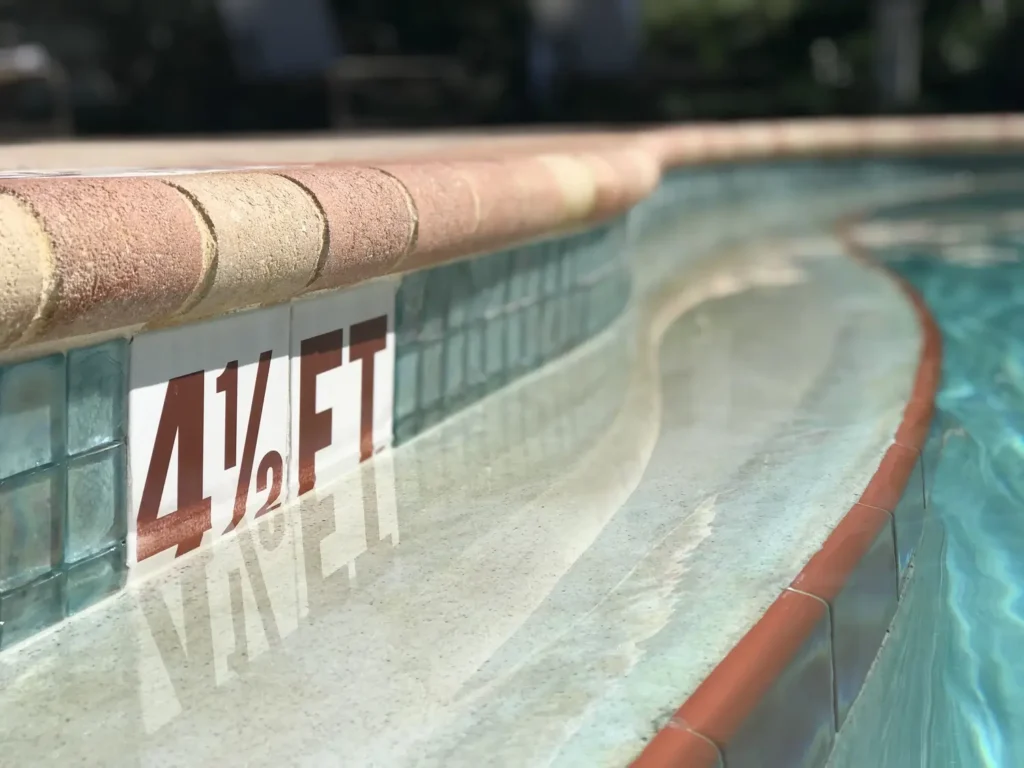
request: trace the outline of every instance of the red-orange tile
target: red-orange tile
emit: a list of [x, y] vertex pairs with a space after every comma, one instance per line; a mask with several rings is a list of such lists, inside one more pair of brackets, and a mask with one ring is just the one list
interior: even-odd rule
[[792, 583], [792, 587], [814, 595], [830, 602], [838, 595], [875, 541], [880, 530], [891, 524], [889, 512], [856, 503], [828, 537], [821, 548], [807, 563]]
[[685, 728], [679, 726], [672, 722], [661, 729], [647, 746], [638, 758], [631, 764], [632, 768], [718, 768], [721, 764], [718, 751], [710, 741]]
[[895, 510], [908, 483], [918, 457], [917, 451], [901, 445], [892, 444], [886, 452], [878, 468], [859, 499], [860, 503], [890, 511]]
[[782, 675], [801, 647], [814, 631], [817, 624], [826, 613], [826, 606], [821, 601], [807, 595], [786, 591], [781, 594], [758, 621], [716, 667], [679, 710], [678, 717], [700, 733], [706, 735], [718, 744], [727, 744]]

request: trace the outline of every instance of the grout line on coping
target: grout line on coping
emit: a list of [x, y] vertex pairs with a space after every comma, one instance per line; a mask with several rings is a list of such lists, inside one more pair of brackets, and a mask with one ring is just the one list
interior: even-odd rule
[[[180, 317], [194, 310], [212, 291], [216, 278], [219, 262], [219, 245], [217, 231], [212, 219], [198, 198], [184, 187], [169, 179], [158, 178], [158, 180], [174, 190], [184, 198], [186, 203], [192, 211], [197, 227], [200, 231], [201, 245], [203, 253], [203, 274], [185, 301], [172, 313], [171, 317]], [[145, 324], [148, 326], [157, 324], [167, 318], [160, 318]]]
[[321, 248], [314, 267], [306, 281], [304, 287], [308, 288], [316, 282], [321, 276], [328, 260], [331, 240], [330, 226], [327, 214], [321, 202], [315, 194], [305, 185], [288, 175], [285, 170], [276, 170], [274, 174], [297, 186], [302, 192], [313, 204], [321, 221]]

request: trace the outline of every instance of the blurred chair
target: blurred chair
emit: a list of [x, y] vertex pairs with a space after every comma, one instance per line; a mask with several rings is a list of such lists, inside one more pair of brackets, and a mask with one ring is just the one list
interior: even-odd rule
[[332, 126], [342, 128], [363, 128], [385, 126], [429, 126], [459, 124], [473, 122], [478, 118], [476, 106], [481, 102], [480, 88], [486, 85], [473, 78], [459, 58], [450, 57], [384, 55], [380, 56], [345, 56], [330, 68], [327, 73], [329, 106]]

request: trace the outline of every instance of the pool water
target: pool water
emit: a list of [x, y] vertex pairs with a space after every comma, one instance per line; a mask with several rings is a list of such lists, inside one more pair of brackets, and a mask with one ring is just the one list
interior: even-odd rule
[[941, 326], [944, 346], [943, 382], [938, 401], [938, 426], [931, 438], [944, 446], [931, 494], [930, 514], [914, 565], [915, 570], [887, 642], [829, 762], [836, 768], [878, 768], [1024, 766], [1024, 225], [1024, 192], [996, 197], [977, 197], [882, 214], [891, 221], [912, 215], [917, 224], [917, 242], [893, 242], [874, 251], [920, 291]]

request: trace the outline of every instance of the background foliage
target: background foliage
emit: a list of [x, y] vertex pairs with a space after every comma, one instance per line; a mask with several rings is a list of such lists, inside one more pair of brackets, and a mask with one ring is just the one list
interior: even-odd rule
[[[526, 80], [530, 18], [526, 0], [331, 0], [343, 50], [355, 54], [442, 55], [460, 60], [468, 72], [495, 85], [488, 97], [443, 111], [449, 123], [599, 120], [606, 122], [874, 112], [880, 108], [874, 78], [874, 3], [888, 0], [644, 0], [644, 53], [635, 74], [602, 82], [564, 71], [560, 96], [542, 110], [531, 100]], [[0, 0], [0, 20], [9, 21], [5, 34], [45, 44], [70, 73], [75, 93], [76, 122], [81, 132], [152, 132], [316, 128], [328, 125], [323, 79], [285, 82], [250, 82], [239, 73], [214, 0]], [[927, 0], [924, 7], [921, 97], [907, 108], [914, 111], [1024, 110], [1024, 0]], [[400, 110], [386, 119], [401, 124]]]

